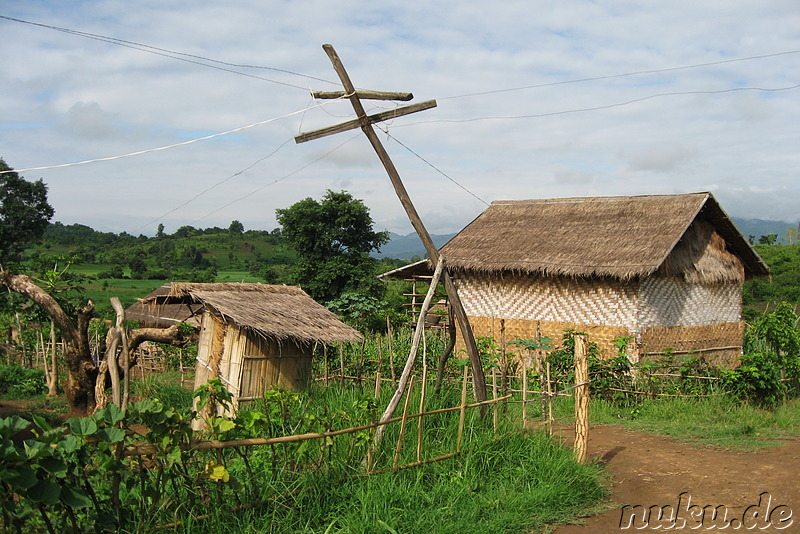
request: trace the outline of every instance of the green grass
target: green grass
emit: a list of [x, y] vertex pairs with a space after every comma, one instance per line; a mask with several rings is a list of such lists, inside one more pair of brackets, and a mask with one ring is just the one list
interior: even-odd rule
[[[606, 495], [600, 466], [576, 464], [571, 450], [540, 432], [521, 432], [516, 419], [503, 422], [497, 435], [493, 432], [491, 415], [481, 420], [477, 410], [469, 410], [467, 416], [462, 454], [439, 462], [366, 476], [360, 468], [370, 436], [342, 435], [328, 442], [324, 440], [223, 451], [229, 471], [244, 484], [236, 491], [237, 503], [255, 505], [232, 513], [218, 505], [201, 511], [212, 513], [212, 517], [194, 521], [189, 513], [181, 515], [186, 521], [174, 532], [197, 533], [368, 533], [391, 532], [414, 533], [511, 533], [544, 532], [554, 524], [569, 522], [604, 503]], [[393, 391], [385, 387], [378, 403], [370, 407], [371, 388], [349, 383], [343, 387], [314, 385], [308, 395], [281, 394], [271, 405], [261, 406], [271, 419], [274, 435], [323, 430], [315, 420], [334, 430], [370, 422], [374, 412], [379, 414]], [[423, 459], [454, 452], [459, 415], [457, 411], [425, 417]], [[391, 467], [399, 434], [399, 423], [388, 428], [380, 452], [376, 455], [377, 469]], [[456, 384], [436, 396], [429, 392], [426, 410], [459, 404], [460, 386]], [[412, 420], [407, 428], [399, 465], [416, 461], [417, 420]], [[172, 386], [154, 378], [136, 387], [138, 391], [165, 399], [162, 388]], [[411, 402], [416, 412], [420, 404], [418, 387]], [[249, 468], [241, 462], [240, 453], [247, 457]]]
[[152, 374], [141, 378], [134, 377], [131, 381], [130, 389], [131, 395], [145, 399], [158, 399], [168, 406], [180, 410], [188, 410], [192, 408], [193, 394], [192, 389], [187, 387], [181, 383], [181, 373], [178, 371], [164, 371], [164, 372]]
[[792, 399], [774, 410], [764, 410], [723, 397], [699, 398], [680, 398], [649, 399], [632, 406], [617, 406], [606, 401], [593, 399], [591, 403], [591, 419], [594, 424], [619, 424], [631, 428], [676, 438], [695, 445], [747, 450], [782, 444], [782, 440], [800, 435], [800, 402]]

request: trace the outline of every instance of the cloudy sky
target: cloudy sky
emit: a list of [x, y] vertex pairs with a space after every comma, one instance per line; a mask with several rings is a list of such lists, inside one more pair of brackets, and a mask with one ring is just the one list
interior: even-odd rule
[[[29, 180], [43, 178], [58, 221], [87, 224], [99, 230], [153, 235], [159, 222], [170, 232], [184, 225], [226, 227], [236, 218], [248, 229], [274, 229], [276, 211], [306, 197], [321, 198], [327, 189], [348, 191], [368, 205], [378, 228], [404, 234], [413, 231], [374, 152], [359, 129], [296, 145], [294, 135], [354, 118], [349, 101], [314, 101], [308, 90], [336, 91], [338, 79], [320, 45], [333, 43], [357, 88], [414, 92], [414, 102], [436, 99], [438, 107], [384, 123], [380, 135], [431, 233], [458, 231], [494, 200], [711, 191], [731, 216], [798, 222], [800, 211], [800, 6], [798, 0], [532, 1], [477, 2], [472, 0], [417, 2], [342, 0], [337, 2], [265, 0], [217, 2], [202, 0], [0, 1], [0, 95], [0, 156]], [[370, 114], [406, 103], [364, 102]], [[71, 166], [61, 165], [97, 159], [106, 160]]]

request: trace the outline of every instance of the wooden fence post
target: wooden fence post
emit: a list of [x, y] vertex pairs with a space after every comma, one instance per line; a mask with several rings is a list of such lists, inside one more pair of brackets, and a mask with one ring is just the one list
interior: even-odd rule
[[575, 379], [576, 385], [582, 384], [575, 389], [574, 399], [575, 399], [575, 455], [578, 462], [585, 463], [587, 458], [587, 453], [589, 426], [589, 387], [588, 383], [587, 338], [585, 335], [575, 335]]

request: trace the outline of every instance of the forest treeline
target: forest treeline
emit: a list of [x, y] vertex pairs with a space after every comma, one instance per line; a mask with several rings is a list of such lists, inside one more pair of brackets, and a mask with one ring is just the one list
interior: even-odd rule
[[[83, 224], [65, 225], [59, 222], [50, 223], [41, 242], [27, 251], [28, 257], [35, 258], [41, 255], [74, 255], [81, 263], [98, 265], [97, 278], [124, 278], [160, 280], [183, 279], [190, 281], [213, 281], [217, 273], [223, 271], [245, 271], [269, 283], [278, 283], [288, 267], [297, 263], [298, 257], [283, 237], [279, 227], [272, 230], [245, 230], [240, 222], [233, 220], [228, 228], [215, 227], [203, 228], [183, 226], [170, 234], [164, 233], [162, 225], [155, 236], [133, 235], [126, 233], [99, 232]], [[771, 276], [748, 281], [744, 286], [744, 306], [755, 306], [784, 301], [800, 304], [800, 243], [782, 244], [761, 240], [753, 246], [771, 269]], [[380, 270], [390, 270], [407, 262], [401, 260], [385, 259], [379, 262]]]

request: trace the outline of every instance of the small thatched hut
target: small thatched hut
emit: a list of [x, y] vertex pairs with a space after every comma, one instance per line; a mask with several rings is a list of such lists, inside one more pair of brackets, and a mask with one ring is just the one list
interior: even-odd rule
[[299, 287], [244, 283], [216, 283], [204, 284], [174, 283], [164, 301], [174, 303], [198, 303], [203, 309], [197, 359], [195, 387], [205, 384], [211, 378], [219, 376], [233, 397], [235, 406], [260, 398], [271, 387], [278, 386], [293, 390], [301, 390], [307, 386], [310, 376], [313, 347], [316, 343], [325, 344], [360, 341], [362, 337], [358, 332], [340, 321], [334, 314], [316, 302]]
[[[615, 353], [613, 339], [630, 336], [636, 341], [628, 355], [634, 361], [646, 356], [695, 353], [714, 363], [734, 364], [742, 348], [741, 291], [745, 278], [769, 274], [767, 266], [735, 227], [710, 193], [669, 195], [497, 201], [439, 250], [456, 282], [476, 336], [492, 336], [496, 339], [534, 338], [537, 331], [558, 340], [566, 328], [584, 331], [609, 357]], [[429, 274], [431, 266], [426, 261], [393, 271], [394, 278]]]

